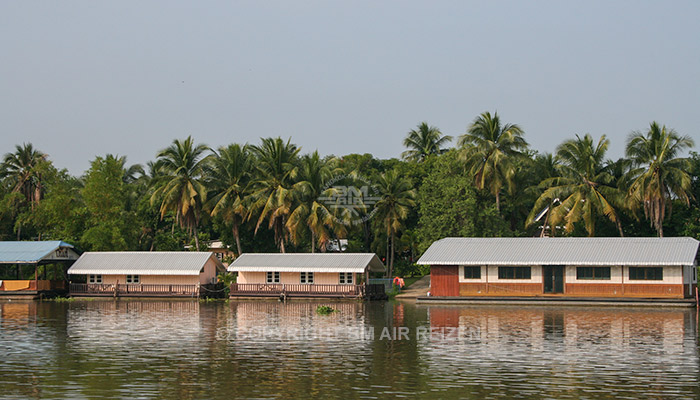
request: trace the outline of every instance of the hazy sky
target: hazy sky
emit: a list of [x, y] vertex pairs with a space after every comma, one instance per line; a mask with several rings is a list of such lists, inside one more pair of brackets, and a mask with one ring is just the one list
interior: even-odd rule
[[534, 149], [552, 152], [560, 142], [578, 133], [605, 134], [612, 140], [610, 158], [622, 157], [626, 135], [656, 120], [694, 138], [700, 147], [700, 1], [422, 1], [174, 1], [0, 1], [0, 6], [0, 155], [14, 150], [14, 145], [29, 142], [50, 155], [56, 166], [80, 176], [95, 156], [108, 153], [126, 155], [129, 163], [145, 163], [175, 139], [193, 135], [196, 141], [216, 147], [234, 142], [258, 143], [260, 137], [288, 136], [307, 153], [317, 149], [323, 154], [371, 153], [380, 158], [400, 157], [405, 134], [423, 120], [449, 134], [458, 137], [480, 112], [497, 110], [504, 121], [520, 124]]

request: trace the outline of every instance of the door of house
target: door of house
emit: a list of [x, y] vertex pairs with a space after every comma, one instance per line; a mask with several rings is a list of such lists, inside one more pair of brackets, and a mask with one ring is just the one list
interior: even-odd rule
[[543, 271], [544, 293], [557, 294], [564, 293], [564, 266], [558, 265], [551, 265], [547, 266], [543, 266]]

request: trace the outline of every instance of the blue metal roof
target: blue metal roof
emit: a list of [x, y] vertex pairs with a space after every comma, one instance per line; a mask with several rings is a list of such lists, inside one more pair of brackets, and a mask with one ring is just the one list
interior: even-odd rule
[[0, 263], [38, 263], [61, 247], [65, 247], [73, 249], [73, 245], [60, 241], [0, 241]]

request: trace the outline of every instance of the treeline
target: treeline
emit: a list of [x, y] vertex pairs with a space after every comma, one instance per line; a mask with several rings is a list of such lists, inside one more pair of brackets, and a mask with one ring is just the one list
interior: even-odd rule
[[194, 142], [191, 137], [175, 141], [145, 165], [129, 165], [125, 157], [108, 154], [94, 158], [86, 174], [78, 178], [56, 168], [46, 154], [29, 144], [17, 145], [15, 151], [5, 155], [0, 170], [0, 239], [5, 240], [65, 240], [85, 251], [142, 250], [181, 250], [187, 245], [202, 250], [209, 239], [220, 239], [235, 252], [313, 252], [340, 248], [340, 239], [346, 239], [349, 252], [376, 252], [401, 274], [417, 272], [412, 262], [435, 240], [448, 236], [700, 236], [700, 214], [695, 202], [699, 195], [700, 156], [681, 157], [694, 145], [692, 139], [653, 122], [647, 131], [630, 133], [622, 160], [606, 159], [609, 141], [605, 136], [577, 135], [559, 145], [555, 154], [541, 154], [530, 148], [519, 125], [502, 123], [498, 115], [486, 112], [477, 117], [451, 148], [452, 137], [423, 122], [405, 136], [402, 159], [380, 160], [367, 153], [323, 157], [316, 152], [305, 154], [290, 140], [264, 138], [256, 145], [233, 144], [215, 149]]

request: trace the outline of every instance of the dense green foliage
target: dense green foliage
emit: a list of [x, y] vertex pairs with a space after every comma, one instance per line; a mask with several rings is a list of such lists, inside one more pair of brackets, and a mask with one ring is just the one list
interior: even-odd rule
[[316, 152], [307, 154], [290, 140], [264, 137], [258, 145], [231, 144], [214, 150], [189, 138], [174, 141], [145, 166], [126, 164], [126, 158], [110, 155], [96, 156], [83, 176], [76, 177], [56, 168], [44, 153], [25, 143], [3, 157], [0, 172], [0, 240], [66, 240], [82, 250], [160, 250], [205, 249], [209, 239], [220, 239], [235, 252], [291, 252], [336, 251], [347, 239], [347, 251], [377, 253], [396, 274], [406, 275], [422, 272], [413, 263], [433, 241], [450, 236], [618, 236], [688, 235], [700, 239], [700, 213], [696, 201], [700, 195], [700, 156], [692, 151], [687, 159], [681, 154], [694, 146], [692, 140], [654, 122], [647, 133], [634, 132], [629, 136], [625, 158], [614, 161], [606, 158], [609, 142], [604, 136], [574, 135], [559, 146], [555, 154], [540, 154], [528, 146], [525, 133], [518, 125], [501, 122], [499, 115], [485, 112], [473, 120], [454, 148], [445, 147], [451, 138], [425, 122], [408, 132], [403, 159], [380, 160], [367, 153], [324, 157]]

